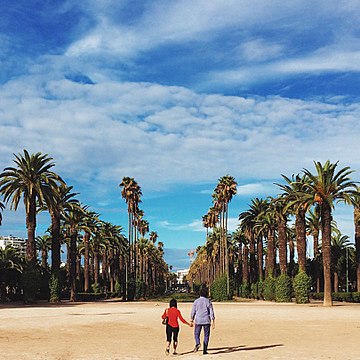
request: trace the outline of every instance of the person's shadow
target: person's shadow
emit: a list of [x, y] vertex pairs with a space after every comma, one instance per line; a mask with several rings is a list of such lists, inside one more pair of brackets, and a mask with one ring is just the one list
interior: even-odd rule
[[[212, 348], [208, 348], [209, 355], [223, 354], [236, 352], [240, 351], [261, 350], [282, 346], [284, 345], [282, 344], [272, 344], [270, 345], [254, 346], [250, 347], [246, 347], [246, 345], [230, 346], [226, 347], [226, 346], [222, 347]], [[178, 353], [179, 356], [193, 353], [193, 351], [187, 351], [189, 352]], [[201, 352], [201, 350], [198, 351]]]

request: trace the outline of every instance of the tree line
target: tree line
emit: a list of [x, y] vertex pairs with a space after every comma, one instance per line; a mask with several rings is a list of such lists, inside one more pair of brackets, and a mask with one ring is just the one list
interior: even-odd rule
[[[286, 299], [291, 300], [292, 289], [299, 281], [307, 294], [312, 287], [314, 292], [324, 292], [324, 306], [332, 306], [332, 292], [349, 289], [360, 291], [360, 194], [358, 184], [349, 177], [353, 172], [350, 167], [338, 168], [338, 162], [314, 162], [315, 171], [304, 170], [297, 175], [288, 176], [282, 175], [283, 183], [276, 184], [279, 190], [278, 197], [256, 198], [252, 199], [247, 210], [239, 214], [239, 224], [237, 230], [231, 234], [227, 230], [228, 204], [236, 193], [237, 184], [234, 178], [228, 175], [220, 178], [213, 194], [213, 205], [203, 217], [203, 225], [206, 229], [206, 241], [204, 245], [197, 248], [197, 256], [191, 266], [188, 278], [193, 283], [205, 282], [209, 285], [215, 284], [220, 278], [225, 279], [224, 291], [229, 299], [236, 291], [244, 296], [249, 296], [268, 292], [268, 298], [274, 298], [278, 282], [287, 294]], [[349, 236], [341, 234], [333, 218], [334, 208], [340, 201], [354, 208], [354, 246], [349, 240]], [[313, 240], [314, 257], [309, 260], [306, 255], [307, 242], [310, 235]]]
[[[141, 200], [141, 188], [133, 178], [124, 177], [119, 185], [121, 189], [121, 194], [128, 206], [129, 221], [128, 226], [128, 237], [125, 236], [123, 227], [100, 219], [101, 215], [91, 210], [88, 205], [81, 203], [76, 197], [78, 193], [73, 192], [73, 187], [66, 184], [62, 177], [53, 171], [55, 164], [48, 154], [37, 153], [31, 154], [26, 150], [14, 155], [15, 166], [5, 168], [0, 175], [0, 193], [3, 197], [3, 202], [0, 201], [0, 225], [5, 204], [9, 205], [11, 210], [17, 210], [21, 201], [25, 206], [27, 237], [25, 259], [21, 257], [16, 249], [9, 247], [0, 250], [0, 296], [2, 300], [22, 291], [26, 302], [34, 301], [41, 287], [45, 288], [50, 301], [55, 302], [60, 300], [64, 291], [69, 293], [70, 301], [77, 301], [79, 292], [108, 292], [120, 296], [125, 300], [155, 295], [164, 292], [168, 284], [170, 270], [164, 259], [163, 242], [159, 241], [157, 233], [153, 231], [149, 233], [149, 223], [143, 218], [144, 212], [138, 207]], [[50, 214], [51, 223], [44, 236], [36, 236], [37, 216], [40, 211], [46, 211]], [[61, 255], [63, 245], [66, 249], [66, 265], [62, 268]], [[51, 260], [49, 265], [48, 256], [51, 252]]]

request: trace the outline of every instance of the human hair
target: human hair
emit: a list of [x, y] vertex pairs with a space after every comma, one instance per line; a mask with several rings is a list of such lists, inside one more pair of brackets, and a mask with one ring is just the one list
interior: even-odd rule
[[200, 289], [200, 296], [205, 297], [209, 296], [208, 295], [208, 290], [206, 286], [204, 285], [202, 285]]
[[175, 299], [171, 299], [170, 302], [169, 306], [171, 307], [169, 308], [173, 307], [177, 308], [177, 300]]

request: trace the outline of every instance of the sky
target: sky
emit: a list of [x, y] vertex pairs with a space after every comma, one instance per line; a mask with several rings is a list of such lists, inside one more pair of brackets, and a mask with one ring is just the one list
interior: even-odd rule
[[[102, 219], [122, 226], [127, 234], [127, 210], [118, 185], [124, 176], [134, 177], [143, 191], [141, 207], [152, 231], [156, 231], [165, 246], [165, 260], [176, 269], [187, 268], [190, 262], [188, 251], [204, 244], [206, 234], [200, 220], [212, 205], [211, 195], [220, 177], [229, 174], [238, 182], [238, 193], [230, 204], [230, 230], [236, 230], [239, 213], [247, 209], [251, 199], [277, 195], [280, 191], [274, 184], [282, 181], [281, 173], [287, 176], [300, 173], [304, 169], [314, 170], [314, 161], [339, 161], [339, 169], [350, 165], [354, 181], [360, 180], [360, 101], [360, 1], [304, 1], [180, 0], [174, 1], [78, 0], [0, 0], [0, 170], [13, 164], [14, 155], [25, 150], [47, 154], [54, 159], [54, 169], [78, 194], [79, 200], [101, 214]], [[17, 212], [5, 209], [0, 234], [26, 236], [24, 210], [20, 206]], [[336, 209], [334, 217], [343, 233], [353, 238], [352, 208], [341, 206]], [[50, 222], [46, 214], [39, 215], [38, 234], [42, 234]]]

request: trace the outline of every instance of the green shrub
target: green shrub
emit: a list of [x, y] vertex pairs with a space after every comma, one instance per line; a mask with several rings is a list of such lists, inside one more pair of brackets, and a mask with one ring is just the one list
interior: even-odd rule
[[241, 286], [240, 291], [241, 289], [241, 297], [246, 298], [250, 298], [251, 294], [251, 289], [249, 284], [245, 283], [244, 282]]
[[32, 265], [27, 265], [24, 269], [24, 270], [21, 277], [21, 286], [24, 292], [24, 302], [28, 304], [36, 302], [39, 291], [41, 279], [41, 275], [38, 268], [36, 266]]
[[52, 274], [50, 277], [49, 283], [50, 295], [50, 302], [56, 302], [60, 301], [60, 297], [61, 287], [60, 283], [59, 274]]
[[212, 298], [216, 301], [222, 301], [227, 300], [228, 296], [227, 295], [227, 281], [226, 276], [222, 276], [214, 281], [211, 285], [211, 294]]
[[285, 274], [281, 274], [276, 280], [275, 296], [276, 302], [291, 302], [292, 288], [292, 282], [291, 278], [287, 275]]
[[93, 283], [91, 286], [92, 292], [95, 294], [100, 294], [102, 293], [102, 289], [99, 283]]
[[264, 290], [264, 282], [265, 281], [259, 280], [257, 284], [258, 299], [264, 299], [264, 294], [263, 296]]
[[275, 279], [271, 276], [268, 276], [265, 280], [263, 284], [263, 296], [265, 300], [271, 301], [275, 300], [276, 283]]
[[309, 297], [312, 280], [310, 276], [309, 276], [303, 271], [299, 271], [299, 272], [295, 277], [293, 283], [294, 291], [295, 293], [296, 303], [301, 304], [309, 303]]
[[352, 301], [356, 303], [360, 303], [360, 292], [353, 292], [352, 295]]

